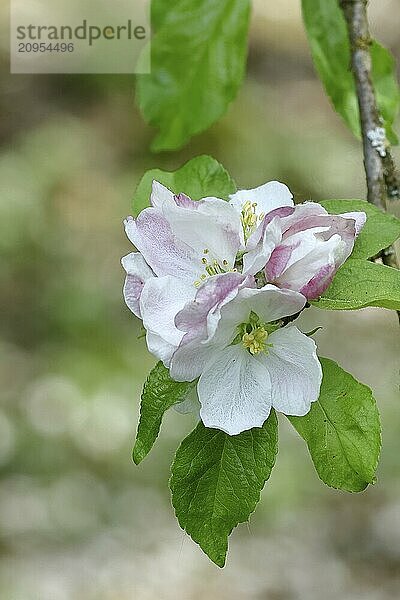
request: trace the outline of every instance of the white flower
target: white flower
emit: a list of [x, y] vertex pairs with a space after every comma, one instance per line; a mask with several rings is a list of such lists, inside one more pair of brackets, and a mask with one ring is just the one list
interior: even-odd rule
[[169, 368], [171, 377], [178, 381], [198, 381], [197, 386], [201, 418], [206, 426], [221, 429], [232, 436], [252, 427], [261, 427], [273, 407], [289, 415], [305, 415], [318, 397], [322, 376], [314, 341], [283, 320], [302, 311], [307, 300], [320, 296], [330, 283], [335, 272], [352, 251], [355, 238], [365, 222], [365, 213], [353, 213], [331, 216], [321, 205], [309, 202], [295, 207], [290, 189], [278, 182], [270, 182], [253, 190], [242, 190], [231, 196], [230, 202], [211, 197], [195, 202], [183, 194], [176, 195], [154, 180], [150, 205], [135, 219], [128, 217], [125, 221], [126, 233], [137, 250], [121, 260], [127, 274], [124, 287], [125, 301], [134, 314], [143, 320], [149, 350]]
[[[201, 406], [200, 415], [203, 422], [207, 427], [220, 429], [231, 435], [256, 427], [261, 427], [267, 418], [272, 407], [289, 415], [305, 415], [309, 410], [312, 402], [318, 399], [322, 375], [320, 364], [316, 355], [316, 343], [293, 326], [280, 327], [276, 322], [283, 317], [292, 315], [302, 310], [307, 300], [301, 294], [288, 290], [282, 290], [272, 285], [267, 285], [260, 289], [243, 288], [218, 311], [218, 322], [212, 319], [207, 311], [208, 294], [199, 291], [195, 300], [187, 304], [176, 318], [176, 325], [186, 332], [171, 361], [170, 368], [172, 379], [193, 381], [200, 376], [197, 386], [198, 395]], [[203, 289], [212, 286], [211, 281], [203, 285]]]

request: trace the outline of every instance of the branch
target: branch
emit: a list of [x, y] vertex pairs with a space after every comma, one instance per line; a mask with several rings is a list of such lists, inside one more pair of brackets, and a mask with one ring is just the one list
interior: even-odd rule
[[[367, 13], [368, 0], [338, 0], [346, 21], [349, 35], [351, 54], [351, 65], [355, 82], [360, 114], [361, 129], [363, 142], [364, 162], [368, 192], [367, 198], [369, 202], [386, 211], [386, 199], [400, 198], [400, 184], [397, 174], [395, 165], [382, 123], [382, 119], [378, 108], [371, 74], [372, 66], [370, 51], [372, 40], [370, 34]], [[395, 268], [399, 268], [395, 252], [391, 247], [382, 252], [381, 257], [384, 264]]]

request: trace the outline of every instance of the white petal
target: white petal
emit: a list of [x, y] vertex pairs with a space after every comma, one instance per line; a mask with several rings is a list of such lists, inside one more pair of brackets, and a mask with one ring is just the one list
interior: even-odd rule
[[142, 256], [139, 252], [133, 252], [122, 258], [121, 263], [127, 274], [124, 285], [123, 292], [125, 301], [128, 307], [137, 317], [141, 317], [139, 302], [144, 284], [149, 278], [154, 277], [154, 274]]
[[169, 189], [159, 182], [153, 179], [151, 195], [150, 199], [151, 205], [161, 211], [164, 204], [174, 204], [174, 194]]
[[[265, 228], [262, 236], [258, 244], [245, 253], [243, 257], [243, 273], [256, 275], [255, 274], [262, 270], [270, 258], [273, 251], [282, 239], [281, 222], [278, 216], [272, 220]], [[258, 227], [262, 228], [263, 224]], [[251, 237], [249, 241], [251, 243]]]
[[205, 249], [209, 250], [206, 256], [209, 261], [217, 260], [221, 266], [226, 261], [226, 268], [234, 265], [236, 255], [241, 245], [242, 227], [239, 215], [227, 201], [210, 197], [194, 203], [188, 202], [180, 205], [168, 203], [163, 204], [163, 215], [168, 221], [175, 236], [194, 250], [201, 260]]
[[235, 345], [218, 352], [210, 360], [198, 383], [198, 393], [201, 406], [200, 416], [205, 426], [220, 429], [230, 435], [235, 435], [255, 427], [262, 427], [270, 412], [271, 406], [271, 385], [268, 370], [240, 345]]
[[237, 334], [237, 326], [248, 320], [251, 312], [257, 313], [262, 322], [267, 323], [278, 320], [283, 317], [295, 314], [303, 309], [307, 299], [301, 294], [290, 290], [277, 288], [276, 286], [269, 284], [260, 289], [251, 289], [247, 288], [241, 289], [235, 299], [224, 306], [221, 310], [221, 317], [215, 334], [211, 341], [215, 345], [220, 347], [229, 344], [234, 339]]
[[195, 340], [195, 341], [178, 348], [172, 355], [169, 366], [172, 379], [179, 381], [193, 381], [201, 375], [208, 361], [211, 354], [215, 351], [216, 347], [208, 342]]
[[313, 339], [303, 334], [295, 327], [291, 326], [276, 331], [268, 337], [268, 343], [273, 344], [268, 349], [268, 354], [260, 353], [256, 358], [268, 369], [271, 381], [272, 399], [272, 406], [284, 414], [300, 416], [307, 414], [311, 407], [311, 403], [318, 400], [322, 378], [322, 369], [316, 353], [316, 345]]
[[[155, 334], [160, 337], [162, 341], [168, 343], [174, 351], [180, 343], [183, 333], [176, 328], [175, 323], [175, 316], [182, 309], [186, 302], [193, 299], [196, 290], [193, 285], [188, 285], [183, 281], [171, 276], [154, 278], [149, 279], [144, 286], [140, 300], [140, 307], [144, 326], [148, 333]], [[155, 338], [150, 338], [153, 343], [149, 350], [159, 358], [165, 362], [165, 348], [158, 348], [158, 344], [154, 344]]]
[[274, 209], [285, 206], [293, 206], [293, 196], [286, 185], [276, 181], [270, 181], [256, 188], [248, 190], [241, 190], [230, 196], [230, 202], [240, 214], [244, 204], [248, 201], [257, 204], [256, 211], [257, 217], [261, 214], [267, 214]]
[[155, 356], [162, 361], [164, 365], [168, 368], [170, 364], [171, 358], [176, 349], [176, 346], [164, 340], [161, 336], [151, 332], [149, 330], [146, 334], [146, 341], [149, 352]]

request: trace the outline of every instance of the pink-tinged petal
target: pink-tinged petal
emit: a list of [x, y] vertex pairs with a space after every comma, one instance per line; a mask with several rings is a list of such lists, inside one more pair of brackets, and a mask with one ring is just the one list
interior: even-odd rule
[[[293, 240], [309, 239], [310, 235], [314, 235], [316, 240], [327, 242], [335, 236], [340, 236], [342, 243], [336, 245], [335, 258], [335, 262], [337, 269], [346, 260], [353, 250], [357, 227], [361, 228], [363, 225], [363, 213], [358, 213], [357, 217], [350, 216], [345, 218], [341, 215], [331, 215], [327, 214], [323, 215], [307, 216], [301, 218], [296, 223], [292, 223], [291, 227], [285, 231], [283, 238], [286, 243], [290, 243]], [[301, 249], [304, 244], [300, 244], [300, 255], [305, 256], [306, 252]], [[308, 241], [304, 246], [308, 246]]]
[[211, 277], [198, 290], [195, 298], [192, 302], [188, 302], [182, 310], [176, 315], [175, 324], [178, 329], [185, 333], [171, 361], [170, 368], [172, 378], [178, 381], [191, 381], [198, 377], [202, 371], [210, 351], [207, 345], [213, 337], [219, 321], [222, 308], [236, 296], [241, 288], [246, 285], [255, 286], [254, 278], [245, 276], [238, 273], [228, 273], [217, 276]]
[[199, 206], [199, 202], [198, 201], [194, 201], [183, 193], [180, 193], [174, 196], [174, 200], [177, 206], [184, 208], [195, 210], [198, 210]]
[[[312, 202], [304, 202], [304, 203], [296, 205], [292, 213], [282, 216], [282, 229], [284, 237], [289, 234], [295, 233], [296, 228], [299, 232], [308, 228], [306, 224], [308, 219], [316, 218], [329, 215], [325, 208], [320, 205], [320, 204]], [[293, 232], [290, 228], [294, 227]], [[301, 222], [304, 226], [300, 226]]]
[[289, 244], [282, 244], [276, 247], [272, 253], [268, 262], [265, 268], [265, 272], [267, 281], [273, 281], [277, 279], [287, 267], [292, 254], [295, 249], [300, 245], [300, 240], [291, 245]]
[[211, 355], [206, 367], [199, 380], [197, 388], [201, 407], [200, 416], [205, 426], [221, 430], [230, 435], [237, 435], [243, 431], [262, 426], [270, 414], [271, 406], [271, 384], [268, 370], [239, 344], [224, 349]]
[[[265, 236], [266, 230], [269, 230], [270, 225], [272, 221], [280, 224], [281, 232], [283, 229], [282, 224], [283, 218], [293, 214], [295, 207], [283, 207], [274, 210], [267, 214], [260, 223], [255, 230], [250, 236], [246, 244], [246, 251], [248, 252], [253, 250], [257, 248]], [[280, 219], [276, 219], [277, 216]]]
[[176, 328], [174, 323], [176, 314], [180, 311], [187, 302], [193, 299], [195, 291], [195, 287], [183, 281], [171, 276], [150, 278], [144, 285], [140, 299], [140, 307], [143, 320], [143, 324], [147, 331], [148, 335], [149, 350], [168, 366], [170, 358], [182, 339], [183, 333]]
[[291, 216], [294, 212], [296, 207], [292, 206], [286, 206], [279, 208], [277, 208], [269, 212], [264, 218], [261, 225], [263, 232], [267, 226], [275, 217], [279, 217], [282, 219]]
[[339, 268], [350, 255], [354, 247], [356, 235], [356, 221], [353, 219], [347, 219], [340, 216], [330, 217], [330, 227], [326, 231], [316, 234], [317, 239], [328, 242], [331, 238], [335, 238], [335, 236], [339, 236], [342, 243], [337, 245], [335, 249], [335, 262], [336, 268]]
[[262, 236], [257, 245], [254, 246], [256, 237], [249, 239], [246, 249], [247, 251], [243, 257], [243, 272], [248, 273], [253, 275], [262, 270], [265, 265], [268, 261], [277, 245], [281, 242], [282, 238], [280, 218], [276, 217], [264, 227], [262, 225]]
[[129, 254], [121, 259], [121, 263], [127, 274], [123, 289], [123, 293], [125, 301], [128, 307], [137, 317], [141, 317], [139, 302], [143, 287], [146, 281], [150, 278], [154, 277], [154, 274], [145, 261], [142, 255], [138, 252]]
[[201, 259], [207, 249], [206, 257], [211, 263], [215, 260], [222, 266], [229, 268], [233, 267], [237, 253], [242, 243], [242, 228], [240, 217], [228, 203], [221, 199], [209, 197], [196, 202], [194, 209], [191, 201], [186, 200], [182, 202], [175, 197], [174, 204], [163, 204], [163, 215], [167, 220], [175, 236], [180, 240], [192, 248]]
[[125, 230], [129, 239], [141, 253], [156, 275], [160, 276], [171, 275], [184, 279], [193, 283], [199, 275], [203, 268], [200, 256], [189, 246], [183, 242], [173, 233], [167, 220], [155, 208], [147, 208], [141, 212], [136, 220], [129, 216], [125, 221]]
[[[332, 229], [335, 222], [335, 218], [328, 214], [324, 208], [318, 204], [309, 202], [295, 207], [293, 214], [281, 220], [282, 228], [282, 239], [289, 244], [293, 243], [292, 240], [302, 239], [298, 234], [303, 234], [307, 235], [311, 233], [315, 235]], [[333, 229], [331, 235], [333, 235]]]
[[331, 284], [336, 271], [336, 268], [334, 264], [327, 264], [321, 268], [317, 274], [305, 285], [301, 288], [300, 292], [309, 300], [314, 300], [321, 296], [330, 285]]
[[247, 201], [257, 204], [256, 211], [257, 216], [264, 215], [277, 208], [288, 206], [293, 207], [293, 196], [287, 186], [277, 181], [272, 181], [253, 189], [247, 190], [241, 190], [230, 196], [230, 204], [240, 213], [244, 205]]
[[347, 219], [351, 219], [355, 221], [355, 224], [356, 238], [366, 223], [367, 217], [366, 213], [362, 212], [350, 212], [346, 213], [343, 213], [339, 215], [341, 217]]
[[[319, 216], [308, 216], [291, 226], [284, 235], [282, 243], [277, 247], [266, 266], [265, 271], [267, 280], [282, 288], [286, 288], [304, 293], [308, 299], [315, 299], [317, 293], [321, 294], [329, 286], [336, 271], [350, 255], [354, 247], [355, 235], [355, 220], [342, 218], [341, 216], [323, 215]], [[304, 229], [307, 224], [311, 226]]]
[[268, 349], [268, 354], [260, 353], [255, 357], [269, 372], [271, 383], [272, 406], [287, 415], [303, 416], [308, 413], [311, 407], [311, 403], [318, 400], [322, 378], [322, 369], [316, 353], [316, 343], [310, 338], [303, 334], [294, 325], [276, 331], [268, 337], [268, 343], [273, 344]]
[[327, 265], [335, 265], [335, 256], [343, 252], [345, 244], [339, 235], [333, 235], [330, 239], [326, 241], [318, 239], [312, 232], [303, 232], [287, 240], [286, 244], [290, 241], [294, 243], [300, 240], [301, 243], [293, 249], [289, 259], [288, 264], [284, 271], [272, 282], [279, 287], [296, 291], [300, 291], [311, 280], [319, 273], [321, 269]]
[[242, 283], [246, 280], [246, 276], [236, 272], [233, 272], [211, 277], [199, 288], [193, 301], [186, 304], [182, 311], [178, 313], [175, 319], [176, 327], [182, 331], [187, 332], [187, 340], [197, 337], [205, 339], [214, 333], [215, 327], [212, 322], [219, 318], [219, 311], [221, 307], [236, 296]]
[[157, 181], [153, 181], [151, 200], [152, 204], [164, 218], [168, 224], [173, 236], [182, 244], [191, 248], [198, 262], [202, 259], [205, 249], [208, 250], [207, 257], [211, 262], [215, 260], [222, 266], [225, 260], [228, 268], [233, 267], [237, 252], [241, 246], [243, 236], [240, 216], [228, 202], [218, 198], [208, 197], [195, 202], [182, 192], [176, 195]]

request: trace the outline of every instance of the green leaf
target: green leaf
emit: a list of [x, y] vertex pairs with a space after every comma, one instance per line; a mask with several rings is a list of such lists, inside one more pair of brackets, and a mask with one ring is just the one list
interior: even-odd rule
[[332, 487], [351, 492], [359, 492], [375, 481], [375, 476], [381, 448], [381, 429], [379, 415], [375, 400], [370, 389], [357, 381], [332, 360], [320, 358], [323, 369], [323, 378], [319, 400], [313, 404], [309, 413], [303, 417], [287, 417], [300, 435], [306, 442], [317, 473], [324, 483]]
[[396, 310], [400, 310], [400, 271], [390, 267], [360, 259], [349, 258], [338, 271], [334, 278], [332, 283], [321, 298], [312, 302], [315, 307], [331, 310], [354, 310], [369, 306], [374, 306]]
[[183, 382], [177, 382], [171, 379], [169, 372], [160, 361], [151, 371], [144, 386], [142, 396], [141, 403], [140, 418], [136, 437], [136, 441], [133, 450], [133, 459], [136, 465], [144, 459], [151, 449], [158, 436], [163, 416], [166, 410], [175, 404], [183, 401], [189, 393], [193, 387], [193, 383]]
[[189, 196], [194, 200], [209, 196], [216, 196], [223, 199], [227, 199], [229, 195], [236, 191], [236, 187], [234, 182], [221, 164], [213, 158], [207, 155], [203, 155], [194, 158], [175, 171], [171, 172], [155, 169], [146, 172], [139, 184], [136, 190], [133, 201], [133, 211], [135, 215], [148, 206], [151, 191], [152, 181], [155, 179], [163, 184], [177, 194], [182, 192]]
[[352, 258], [369, 258], [375, 256], [383, 249], [388, 247], [400, 237], [400, 220], [393, 215], [386, 213], [367, 202], [363, 200], [326, 200], [319, 203], [331, 214], [338, 214], [347, 212], [362, 211], [367, 214], [367, 221], [356, 241], [354, 249], [352, 253]]
[[400, 105], [400, 90], [396, 76], [396, 62], [391, 53], [377, 42], [373, 41], [370, 50], [372, 62], [372, 78], [376, 92], [378, 107], [383, 118], [387, 136], [389, 141], [394, 145], [398, 144], [398, 138], [392, 127], [398, 114]]
[[202, 423], [184, 440], [178, 450], [173, 464], [170, 485], [172, 493], [172, 502], [180, 525], [202, 549], [214, 563], [221, 567], [224, 567], [228, 545], [228, 536], [237, 524], [247, 521], [259, 501], [262, 488], [269, 477], [275, 461], [277, 450], [277, 415], [273, 411], [262, 428], [255, 428], [235, 436], [230, 436], [219, 430], [205, 428]]
[[157, 2], [155, 14], [160, 26], [152, 41], [152, 74], [138, 76], [137, 94], [139, 106], [146, 121], [160, 130], [151, 147], [154, 151], [179, 149], [194, 135], [203, 131], [224, 114], [229, 104], [235, 97], [242, 81], [245, 69], [250, 4], [248, 0], [181, 0], [171, 3], [164, 0], [164, 5], [168, 5], [168, 11], [162, 11], [161, 2]]
[[[359, 112], [355, 89], [355, 85], [350, 66], [351, 62], [347, 27], [338, 0], [302, 0], [302, 7], [303, 17], [315, 66], [324, 87], [333, 104], [335, 109], [342, 117], [356, 136], [360, 137], [360, 127]], [[379, 109], [383, 117], [388, 138], [393, 144], [398, 142], [392, 128], [400, 106], [400, 92], [395, 73], [395, 62], [389, 51], [374, 41], [371, 47], [372, 69], [373, 81], [376, 91]]]
[[170, 8], [170, 4], [164, 0], [151, 0], [151, 23], [152, 29], [156, 31], [160, 29], [165, 19], [168, 14]]

